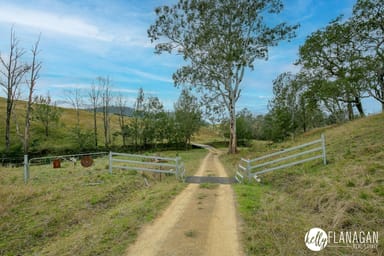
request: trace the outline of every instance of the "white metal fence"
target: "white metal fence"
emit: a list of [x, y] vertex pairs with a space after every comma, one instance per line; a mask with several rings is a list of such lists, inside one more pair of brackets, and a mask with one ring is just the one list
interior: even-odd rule
[[111, 152], [109, 154], [109, 171], [112, 175], [113, 168], [129, 170], [143, 171], [148, 172], [161, 173], [174, 174], [179, 180], [184, 180], [185, 170], [184, 165], [180, 157], [171, 158], [167, 157], [153, 156], [140, 155]]
[[[323, 164], [325, 165], [327, 161], [326, 158], [326, 152], [325, 137], [323, 133], [320, 139], [297, 146], [282, 150], [271, 154], [266, 155], [253, 159], [246, 159], [242, 158], [239, 165], [235, 177], [237, 181], [241, 183], [245, 179], [249, 180], [253, 178], [257, 180], [258, 179], [257, 175], [269, 172], [303, 163], [317, 159], [323, 159]], [[272, 158], [272, 160], [267, 160]]]
[[28, 155], [24, 155], [23, 170], [24, 178], [24, 182], [27, 183], [30, 177], [30, 174], [29, 167], [33, 165], [38, 165], [51, 164], [52, 160], [58, 159], [59, 161], [66, 160], [73, 162], [78, 160], [85, 156], [92, 157], [100, 157], [105, 156], [109, 153], [107, 152], [94, 152], [92, 153], [85, 153], [79, 154], [63, 155], [53, 156], [41, 157], [37, 157], [29, 159]]

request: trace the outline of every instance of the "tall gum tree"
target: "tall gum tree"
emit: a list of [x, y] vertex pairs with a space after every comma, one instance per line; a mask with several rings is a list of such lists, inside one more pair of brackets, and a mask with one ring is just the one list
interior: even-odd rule
[[353, 8], [353, 15], [351, 19], [354, 28], [354, 32], [356, 39], [360, 44], [365, 55], [363, 59], [366, 65], [365, 72], [365, 82], [369, 82], [369, 94], [381, 104], [382, 112], [384, 112], [384, 14], [384, 5], [382, 0], [358, 0]]
[[270, 18], [274, 14], [280, 13], [283, 7], [281, 0], [262, 0], [258, 1], [250, 0], [180, 0], [176, 5], [159, 7], [155, 10], [157, 17], [155, 22], [148, 30], [148, 35], [152, 43], [156, 42], [155, 53], [174, 52], [183, 56], [187, 64], [172, 74], [176, 86], [194, 87], [206, 97], [225, 105], [230, 117], [230, 130], [229, 153], [236, 153], [237, 149], [236, 126], [236, 104], [241, 94], [241, 84], [246, 68], [253, 69], [253, 64], [256, 59], [268, 59], [268, 47], [277, 45], [279, 41], [294, 38], [297, 25], [291, 26], [285, 23], [269, 26], [272, 20], [266, 22], [265, 18]]

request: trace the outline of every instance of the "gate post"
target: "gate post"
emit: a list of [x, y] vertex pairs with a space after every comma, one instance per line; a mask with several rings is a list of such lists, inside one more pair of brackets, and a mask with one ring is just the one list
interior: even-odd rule
[[24, 183], [26, 184], [28, 182], [29, 178], [29, 170], [28, 155], [24, 155]]
[[176, 163], [176, 169], [175, 167], [176, 175], [177, 180], [179, 177], [179, 157], [176, 157], [175, 161]]
[[112, 174], [112, 153], [110, 150], [109, 155], [109, 173]]
[[248, 181], [252, 178], [250, 176], [251, 172], [250, 159], [247, 159], [247, 179]]
[[325, 166], [327, 164], [326, 153], [326, 148], [325, 139], [325, 135], [323, 134], [321, 134], [322, 147], [323, 157], [323, 162]]

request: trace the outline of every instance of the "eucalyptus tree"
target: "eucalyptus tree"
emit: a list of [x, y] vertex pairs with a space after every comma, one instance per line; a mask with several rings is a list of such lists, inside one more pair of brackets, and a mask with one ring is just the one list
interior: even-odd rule
[[129, 135], [130, 131], [129, 133], [130, 130], [126, 124], [125, 115], [126, 117], [126, 109], [127, 101], [122, 94], [123, 93], [119, 93], [116, 97], [116, 105], [118, 112], [120, 131], [120, 135], [122, 136], [123, 142], [123, 146], [126, 146], [127, 144], [127, 139]]
[[[338, 102], [346, 103], [348, 112], [349, 119], [353, 119], [353, 111], [352, 106], [355, 105], [361, 116], [364, 116], [361, 99], [366, 91], [363, 81], [364, 77], [364, 71], [361, 60], [362, 52], [359, 43], [354, 36], [352, 23], [348, 22], [342, 22], [341, 17], [339, 17], [327, 25], [324, 29], [320, 29], [310, 35], [305, 42], [299, 49], [299, 57], [298, 64], [302, 65], [305, 73], [310, 74], [314, 81], [313, 86], [320, 83], [323, 85], [316, 87], [322, 95], [329, 94], [329, 98], [336, 98]], [[328, 92], [324, 93], [325, 89]]]
[[46, 137], [50, 136], [49, 135], [50, 128], [52, 123], [58, 123], [62, 114], [62, 110], [56, 106], [56, 103], [53, 103], [51, 98], [49, 94], [46, 95], [48, 96], [44, 96], [40, 95], [35, 97], [34, 100], [34, 104], [33, 115], [36, 120], [40, 121], [44, 128], [45, 134]]
[[144, 92], [142, 88], [138, 89], [138, 93], [134, 106], [133, 116], [131, 121], [129, 124], [130, 130], [132, 131], [132, 135], [133, 143], [134, 144], [136, 149], [139, 144], [141, 144], [142, 140], [143, 140], [142, 136], [143, 126], [143, 121], [142, 121], [144, 109], [144, 103], [145, 97]]
[[112, 92], [112, 83], [109, 77], [97, 77], [97, 79], [98, 85], [101, 91], [101, 95], [100, 93], [101, 98], [102, 114], [103, 118], [104, 138], [104, 143], [107, 148], [111, 145], [111, 138], [110, 117], [110, 105], [113, 99]]
[[[283, 9], [282, 0], [263, 0], [259, 1], [247, 0], [179, 0], [176, 5], [159, 7], [155, 10], [157, 17], [155, 22], [148, 30], [148, 35], [152, 42], [156, 42], [155, 53], [161, 53], [166, 52], [170, 53], [175, 52], [183, 56], [187, 64], [172, 74], [176, 86], [196, 87], [199, 92], [210, 98], [210, 102], [217, 101], [226, 106], [230, 119], [230, 131], [229, 152], [234, 154], [237, 150], [236, 125], [236, 104], [241, 95], [241, 85], [246, 69], [253, 69], [253, 64], [256, 59], [267, 59], [269, 47], [277, 45], [280, 41], [294, 37], [297, 25], [291, 26], [285, 23], [269, 26], [272, 22], [273, 14], [278, 14]], [[267, 17], [270, 22], [265, 22]]]
[[201, 123], [202, 112], [201, 112], [198, 100], [194, 95], [192, 95], [188, 89], [183, 89], [180, 95], [178, 101], [174, 105], [176, 123], [178, 128], [177, 132], [181, 135], [183, 139], [183, 143], [184, 143], [186, 147], [190, 144], [192, 135], [200, 129]]
[[322, 125], [323, 121], [323, 114], [320, 108], [320, 104], [319, 104], [321, 97], [317, 90], [313, 93], [313, 85], [310, 87], [305, 74], [301, 73], [294, 74], [287, 72], [279, 75], [273, 82], [273, 90], [274, 98], [269, 102], [270, 112], [273, 114], [285, 115], [284, 120], [290, 120], [287, 122], [281, 123], [284, 127], [279, 128], [282, 132], [284, 129], [287, 133], [294, 134], [298, 131], [306, 132], [310, 128]]
[[163, 139], [164, 131], [163, 132], [164, 127], [160, 124], [164, 123], [163, 121], [167, 116], [164, 110], [163, 104], [160, 101], [158, 97], [150, 96], [144, 101], [143, 108], [143, 115], [142, 119], [143, 125], [143, 129], [142, 133], [144, 146], [148, 146], [150, 144], [155, 143]]
[[353, 9], [353, 14], [351, 18], [351, 22], [355, 30], [355, 34], [356, 40], [360, 42], [361, 47], [364, 52], [364, 59], [366, 66], [366, 74], [364, 82], [368, 82], [370, 95], [380, 102], [382, 107], [382, 111], [384, 112], [384, 14], [384, 4], [382, 0], [358, 0]]
[[94, 141], [94, 145], [97, 149], [98, 145], [98, 138], [97, 119], [97, 115], [98, 107], [100, 106], [101, 90], [100, 86], [97, 86], [93, 81], [89, 92], [88, 93], [89, 99], [92, 107], [93, 115], [93, 131]]

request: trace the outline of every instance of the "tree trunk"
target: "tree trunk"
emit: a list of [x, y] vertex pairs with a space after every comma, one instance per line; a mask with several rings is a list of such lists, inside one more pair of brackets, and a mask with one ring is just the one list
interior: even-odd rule
[[27, 104], [26, 116], [25, 120], [24, 137], [24, 145], [23, 147], [24, 155], [27, 155], [29, 150], [29, 146], [30, 122], [30, 118], [32, 105], [32, 101], [33, 85], [32, 86], [31, 84], [32, 88], [29, 93], [29, 96]]
[[94, 126], [94, 138], [95, 146], [97, 149], [98, 145], [97, 130], [97, 112], [96, 105], [93, 110]]
[[237, 151], [237, 144], [236, 125], [236, 116], [235, 101], [234, 96], [231, 95], [231, 98], [229, 103], [230, 125], [230, 131], [229, 148], [228, 152], [231, 154], [235, 154]]
[[354, 119], [353, 109], [352, 104], [349, 100], [347, 104], [348, 118], [350, 121]]
[[7, 103], [6, 110], [6, 119], [5, 136], [5, 140], [6, 152], [9, 152], [10, 148], [10, 141], [11, 143], [10, 134], [10, 125], [12, 112], [13, 104], [12, 99], [9, 97], [12, 97], [12, 92], [10, 92], [8, 91]]
[[360, 97], [355, 97], [355, 105], [359, 113], [360, 117], [364, 117], [365, 115], [361, 101]]
[[383, 81], [381, 83], [381, 103], [382, 111], [384, 114], [384, 78]]
[[104, 130], [105, 147], [107, 147], [108, 149], [109, 145], [108, 136], [108, 132], [107, 113], [106, 107], [104, 105], [103, 114]]

